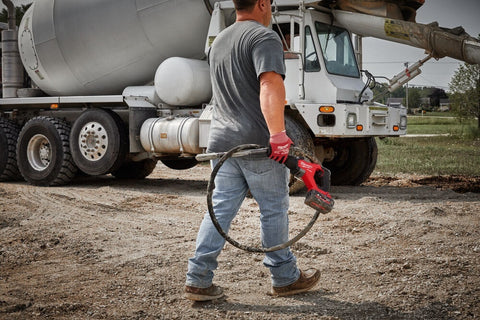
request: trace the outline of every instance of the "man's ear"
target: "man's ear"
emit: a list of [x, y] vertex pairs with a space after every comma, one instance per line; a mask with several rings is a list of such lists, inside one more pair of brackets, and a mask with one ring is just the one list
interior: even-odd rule
[[257, 5], [258, 3], [259, 8], [263, 11], [265, 10], [267, 5], [266, 2], [267, 1], [269, 0], [258, 0]]

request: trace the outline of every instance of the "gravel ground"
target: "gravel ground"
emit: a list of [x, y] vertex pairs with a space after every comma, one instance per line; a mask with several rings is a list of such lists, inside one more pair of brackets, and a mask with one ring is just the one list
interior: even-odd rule
[[[337, 204], [332, 212], [321, 216], [310, 232], [292, 247], [302, 268], [313, 266], [322, 269], [321, 283], [312, 292], [288, 298], [273, 298], [265, 294], [270, 286], [268, 270], [262, 265], [263, 255], [244, 252], [227, 244], [221, 254], [215, 282], [225, 288], [227, 298], [211, 303], [194, 303], [183, 298], [183, 289], [187, 260], [193, 253], [197, 230], [206, 208], [206, 188], [209, 170], [205, 165], [182, 171], [173, 171], [159, 164], [151, 176], [141, 181], [121, 181], [108, 176], [97, 178], [79, 178], [68, 186], [45, 188], [31, 186], [23, 182], [0, 183], [0, 319], [475, 319], [480, 317], [480, 178], [403, 176], [389, 177], [376, 175], [361, 187], [335, 187], [331, 190]], [[252, 199], [246, 199], [230, 234], [241, 243], [258, 245], [258, 207]], [[312, 217], [313, 211], [303, 204], [304, 193], [291, 197], [290, 215], [292, 236], [300, 231]]]

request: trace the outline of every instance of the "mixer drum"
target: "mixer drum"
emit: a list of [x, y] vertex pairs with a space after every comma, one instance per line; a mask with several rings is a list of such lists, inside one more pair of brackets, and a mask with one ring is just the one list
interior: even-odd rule
[[135, 85], [143, 85], [153, 80], [155, 72], [160, 63], [172, 55], [201, 60], [204, 56], [204, 47], [210, 19], [210, 15], [204, 1], [192, 0], [36, 0], [25, 15], [19, 29], [19, 44], [22, 61], [30, 77], [42, 90], [51, 95], [80, 95], [121, 94], [125, 87]]

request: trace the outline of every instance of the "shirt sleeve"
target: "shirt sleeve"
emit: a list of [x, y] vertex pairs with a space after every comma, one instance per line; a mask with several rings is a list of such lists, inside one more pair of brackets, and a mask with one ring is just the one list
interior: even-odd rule
[[259, 79], [260, 75], [265, 72], [269, 72], [273, 71], [279, 74], [285, 79], [285, 69], [283, 49], [281, 42], [276, 34], [271, 34], [256, 42], [253, 48], [252, 55], [254, 66], [256, 71], [257, 79]]

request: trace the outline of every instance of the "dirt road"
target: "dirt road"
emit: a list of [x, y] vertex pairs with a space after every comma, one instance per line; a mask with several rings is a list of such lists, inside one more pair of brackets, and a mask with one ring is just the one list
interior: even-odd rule
[[[432, 178], [407, 176], [394, 178], [377, 176], [362, 187], [334, 187], [332, 193], [336, 201], [336, 209], [327, 215], [321, 216], [310, 232], [293, 247], [301, 267], [316, 266], [322, 270], [321, 284], [310, 293], [289, 298], [273, 298], [266, 295], [269, 285], [269, 272], [262, 264], [262, 255], [243, 252], [227, 244], [221, 256], [215, 281], [226, 289], [226, 299], [213, 303], [193, 303], [182, 298], [187, 259], [193, 254], [197, 229], [206, 209], [205, 193], [209, 171], [208, 167], [202, 165], [186, 171], [173, 171], [159, 164], [153, 175], [143, 181], [120, 181], [108, 176], [95, 179], [82, 178], [65, 187], [41, 188], [22, 183], [0, 183], [0, 319], [474, 319], [480, 316], [480, 193], [466, 192], [478, 188], [480, 180], [457, 177]], [[256, 244], [258, 237], [258, 208], [252, 199], [246, 199], [231, 234], [243, 243]], [[313, 212], [302, 204], [304, 194], [291, 197], [290, 217], [292, 234], [296, 234], [310, 219]], [[463, 189], [453, 185], [459, 181]], [[463, 192], [453, 192], [449, 186]]]

